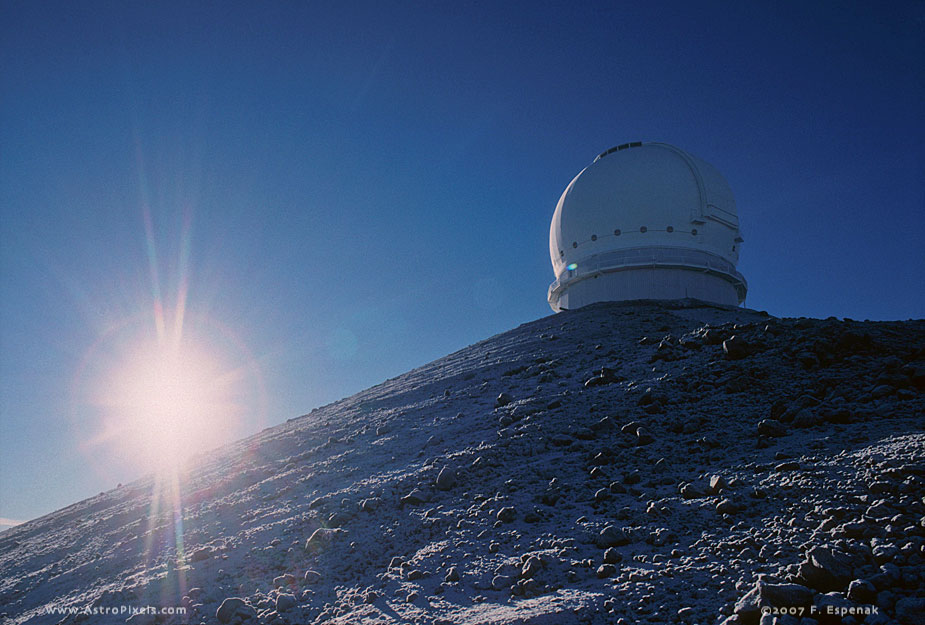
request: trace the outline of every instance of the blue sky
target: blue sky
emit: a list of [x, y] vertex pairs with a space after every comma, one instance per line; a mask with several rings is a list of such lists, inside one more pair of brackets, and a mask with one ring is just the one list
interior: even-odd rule
[[117, 438], [100, 437], [100, 397], [126, 348], [155, 334], [158, 301], [169, 324], [183, 302], [184, 331], [239, 374], [238, 416], [224, 435], [242, 436], [308, 411], [516, 325], [550, 314], [544, 295], [553, 277], [547, 253], [549, 219], [563, 187], [598, 153], [618, 143], [641, 140], [670, 142], [715, 164], [735, 191], [745, 243], [739, 268], [751, 284], [747, 306], [784, 316], [904, 319], [925, 314], [925, 140], [921, 104], [925, 99], [925, 4], [917, 3], [756, 2], [740, 3], [331, 3], [2, 2], [0, 16], [0, 519], [24, 520], [43, 514], [143, 474]]

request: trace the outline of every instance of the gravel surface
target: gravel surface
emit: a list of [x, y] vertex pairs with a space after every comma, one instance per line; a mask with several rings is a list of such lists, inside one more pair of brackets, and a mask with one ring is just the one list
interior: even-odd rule
[[[0, 612], [2, 623], [422, 624], [812, 623], [922, 624], [925, 605], [925, 322], [777, 319], [760, 312], [687, 302], [599, 304], [528, 323], [230, 446], [203, 455], [177, 479], [151, 478], [115, 489], [0, 534]], [[130, 614], [140, 606], [183, 607], [186, 615]], [[49, 614], [68, 608], [96, 614]]]

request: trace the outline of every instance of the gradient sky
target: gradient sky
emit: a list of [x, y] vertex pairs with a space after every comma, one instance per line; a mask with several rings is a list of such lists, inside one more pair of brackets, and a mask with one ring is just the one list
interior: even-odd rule
[[240, 372], [242, 417], [229, 424], [228, 436], [253, 433], [547, 313], [549, 219], [565, 185], [602, 150], [629, 141], [665, 141], [706, 159], [726, 175], [735, 194], [745, 241], [739, 268], [750, 283], [747, 306], [781, 316], [899, 319], [925, 316], [925, 170], [923, 2], [833, 2], [654, 3], [336, 2], [3, 2], [0, 8], [0, 519], [30, 519], [142, 475], [117, 440], [99, 441], [96, 399], [119, 350], [152, 334], [159, 302], [168, 324], [184, 302], [184, 330]]

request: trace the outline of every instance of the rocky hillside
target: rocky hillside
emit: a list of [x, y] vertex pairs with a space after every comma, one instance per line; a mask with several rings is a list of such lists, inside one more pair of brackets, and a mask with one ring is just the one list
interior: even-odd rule
[[[0, 534], [0, 608], [4, 623], [394, 624], [745, 623], [922, 624], [925, 603], [925, 323], [773, 318], [763, 313], [691, 302], [599, 304], [539, 319], [199, 459], [184, 475], [129, 484]], [[144, 605], [184, 614], [131, 613]]]

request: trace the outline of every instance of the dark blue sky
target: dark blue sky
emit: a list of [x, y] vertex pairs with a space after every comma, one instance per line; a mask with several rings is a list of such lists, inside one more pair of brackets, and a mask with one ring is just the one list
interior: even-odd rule
[[3, 2], [0, 15], [0, 517], [21, 520], [45, 513], [141, 474], [116, 439], [99, 436], [99, 391], [124, 346], [153, 332], [155, 302], [161, 301], [168, 320], [185, 300], [185, 329], [243, 371], [241, 405], [247, 409], [227, 435], [241, 436], [300, 414], [498, 332], [551, 313], [544, 298], [552, 277], [547, 248], [549, 220], [563, 187], [599, 152], [627, 141], [665, 141], [702, 157], [723, 171], [735, 192], [745, 241], [739, 268], [751, 284], [747, 305], [776, 315], [889, 319], [922, 317], [925, 312], [925, 168], [923, 3], [768, 2], [726, 3], [412, 3]]

